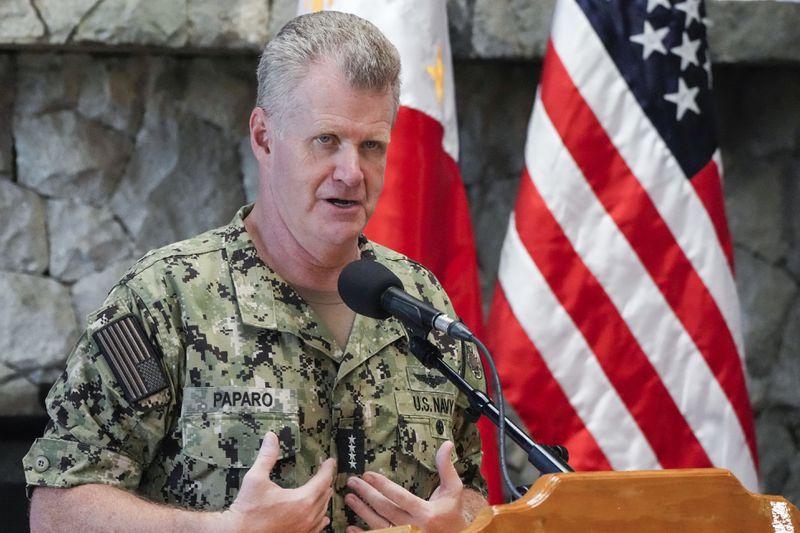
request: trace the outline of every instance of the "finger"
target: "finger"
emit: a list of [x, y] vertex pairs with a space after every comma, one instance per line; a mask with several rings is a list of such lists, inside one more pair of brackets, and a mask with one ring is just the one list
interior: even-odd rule
[[360, 498], [351, 492], [345, 496], [344, 500], [346, 505], [352, 509], [371, 529], [380, 529], [392, 527], [394, 524], [384, 517], [380, 515]]
[[410, 519], [415, 513], [418, 508], [415, 505], [425, 504], [424, 500], [417, 498], [406, 491], [401, 487], [395, 485], [385, 477], [372, 473], [367, 473], [371, 476], [379, 476], [388, 483], [389, 482], [414, 500], [409, 500], [409, 506], [399, 505], [385, 494], [381, 492], [380, 488], [376, 487], [362, 479], [355, 477], [348, 478], [347, 486], [356, 492], [359, 498], [375, 511], [379, 515], [396, 525], [408, 523]]
[[278, 459], [280, 452], [279, 442], [276, 434], [270, 431], [266, 433], [253, 466], [253, 469], [261, 470], [269, 474], [273, 468]]
[[441, 445], [437, 452], [435, 460], [440, 480], [440, 486], [443, 491], [462, 490], [463, 484], [451, 460], [451, 455], [454, 445], [451, 441], [447, 441]]
[[312, 531], [318, 532], [323, 530], [328, 526], [330, 522], [330, 518], [327, 516], [323, 516], [316, 524]]
[[304, 485], [312, 494], [323, 494], [326, 492], [326, 488], [331, 486], [336, 470], [336, 463], [334, 459], [330, 458], [321, 464], [318, 470]]
[[362, 533], [364, 530], [356, 526], [350, 526], [346, 528], [345, 532], [348, 533]]
[[[385, 498], [394, 503], [396, 507], [409, 511], [410, 514], [414, 514], [413, 510], [419, 509], [426, 501], [412, 494], [403, 487], [390, 480], [383, 475], [373, 472], [365, 472], [361, 478]], [[366, 500], [371, 504], [373, 502]]]

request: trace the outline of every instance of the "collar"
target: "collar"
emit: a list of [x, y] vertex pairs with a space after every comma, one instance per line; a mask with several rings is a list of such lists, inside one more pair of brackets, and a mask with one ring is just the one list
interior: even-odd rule
[[[344, 355], [325, 327], [320, 324], [315, 313], [292, 287], [259, 258], [254, 244], [244, 225], [244, 220], [254, 206], [250, 204], [239, 210], [224, 232], [226, 258], [233, 283], [241, 319], [245, 325], [287, 333], [297, 337], [307, 344], [342, 362], [339, 374], [340, 377], [405, 334], [399, 322], [393, 318], [380, 321], [357, 314]], [[359, 248], [362, 257], [377, 260], [376, 249], [362, 234], [359, 238]]]

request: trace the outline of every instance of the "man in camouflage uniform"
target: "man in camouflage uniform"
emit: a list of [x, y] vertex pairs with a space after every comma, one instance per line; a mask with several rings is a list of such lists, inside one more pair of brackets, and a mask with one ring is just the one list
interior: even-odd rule
[[[409, 356], [403, 327], [394, 319], [380, 321], [355, 315], [342, 304], [335, 287], [341, 268], [357, 258], [374, 259], [396, 272], [410, 294], [452, 313], [449, 301], [434, 277], [418, 264], [360, 236], [381, 191], [390, 131], [398, 110], [399, 60], [396, 50], [374, 26], [352, 15], [325, 12], [293, 19], [265, 49], [259, 68], [259, 96], [250, 118], [251, 144], [260, 170], [260, 190], [255, 206], [242, 208], [229, 225], [145, 255], [112, 290], [102, 308], [89, 316], [87, 330], [69, 358], [66, 370], [46, 399], [51, 422], [24, 459], [28, 484], [35, 487], [31, 509], [33, 530], [124, 529], [134, 530], [297, 531], [342, 530], [353, 524], [372, 529], [411, 522], [427, 530], [460, 530], [484, 504], [479, 433], [465, 415], [466, 400], [450, 383]], [[434, 335], [447, 362], [474, 384], [484, 386], [475, 351]]]

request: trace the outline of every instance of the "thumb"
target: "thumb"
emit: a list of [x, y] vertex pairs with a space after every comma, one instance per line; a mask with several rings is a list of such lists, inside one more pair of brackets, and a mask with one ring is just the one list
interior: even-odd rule
[[442, 444], [437, 452], [435, 459], [437, 469], [440, 479], [440, 488], [445, 491], [454, 490], [460, 490], [463, 486], [462, 482], [454, 466], [451, 461], [451, 455], [454, 445], [450, 440]]
[[280, 453], [280, 448], [277, 435], [273, 432], [269, 431], [265, 435], [258, 453], [256, 460], [253, 465], [253, 469], [264, 471], [269, 474], [277, 461]]

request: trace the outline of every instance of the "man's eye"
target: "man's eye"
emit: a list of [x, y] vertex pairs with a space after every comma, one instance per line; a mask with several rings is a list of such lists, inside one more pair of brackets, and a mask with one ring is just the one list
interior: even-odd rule
[[326, 145], [329, 144], [333, 143], [334, 139], [333, 135], [327, 134], [323, 134], [316, 137], [316, 141], [320, 144]]
[[367, 141], [363, 143], [364, 148], [368, 150], [372, 150], [379, 149], [383, 146], [382, 145], [381, 143], [377, 141]]

